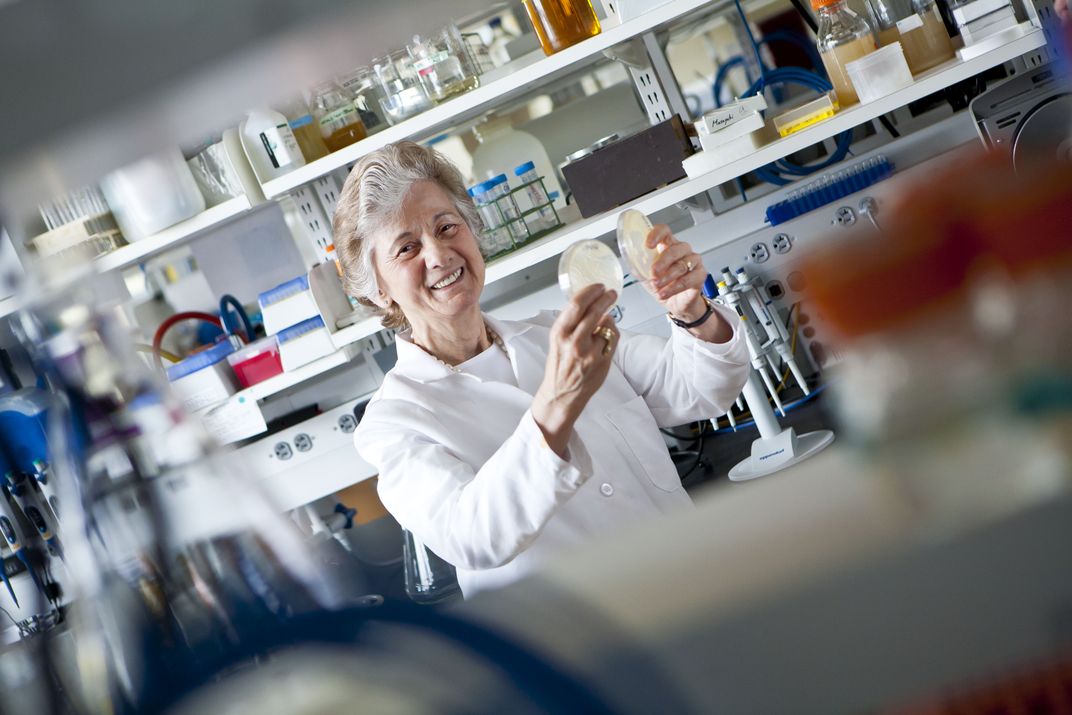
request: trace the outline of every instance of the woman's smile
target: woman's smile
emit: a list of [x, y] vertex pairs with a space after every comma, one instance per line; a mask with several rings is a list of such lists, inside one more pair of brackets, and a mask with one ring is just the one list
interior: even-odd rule
[[456, 283], [461, 277], [464, 271], [463, 267], [460, 267], [446, 277], [431, 286], [432, 290], [440, 290], [448, 287]]

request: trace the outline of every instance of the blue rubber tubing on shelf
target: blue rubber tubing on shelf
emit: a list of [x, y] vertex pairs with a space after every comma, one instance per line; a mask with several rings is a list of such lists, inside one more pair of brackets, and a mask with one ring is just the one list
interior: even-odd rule
[[237, 313], [242, 324], [242, 328], [245, 332], [245, 338], [247, 343], [253, 342], [254, 337], [254, 333], [251, 322], [244, 308], [238, 299], [232, 295], [228, 294], [221, 295], [219, 306], [220, 318], [226, 333], [232, 335], [235, 333], [236, 326], [232, 325], [232, 320], [231, 307]]

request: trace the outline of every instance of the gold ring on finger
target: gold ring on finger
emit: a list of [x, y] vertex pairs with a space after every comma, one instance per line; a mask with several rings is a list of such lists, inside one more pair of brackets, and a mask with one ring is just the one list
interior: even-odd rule
[[692, 271], [694, 267], [692, 262], [691, 259], [687, 259], [685, 265], [688, 273]]
[[612, 350], [614, 338], [615, 336], [613, 331], [608, 327], [599, 327], [599, 329], [595, 332], [604, 339], [606, 343], [602, 351], [603, 356], [607, 354]]

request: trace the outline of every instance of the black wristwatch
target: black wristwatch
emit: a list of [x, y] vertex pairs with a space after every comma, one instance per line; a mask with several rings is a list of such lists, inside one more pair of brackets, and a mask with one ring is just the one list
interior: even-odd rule
[[666, 317], [674, 324], [685, 329], [690, 329], [698, 327], [708, 320], [714, 312], [714, 304], [705, 297], [704, 301], [706, 305], [706, 310], [703, 315], [691, 322], [686, 322], [675, 317], [668, 312]]

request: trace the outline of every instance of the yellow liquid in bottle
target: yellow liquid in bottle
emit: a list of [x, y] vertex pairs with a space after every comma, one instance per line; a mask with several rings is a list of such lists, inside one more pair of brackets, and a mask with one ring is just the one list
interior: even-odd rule
[[949, 36], [936, 8], [932, 6], [928, 11], [918, 16], [922, 20], [922, 24], [900, 35], [900, 39], [908, 65], [914, 76], [953, 58], [954, 50]]
[[845, 65], [866, 55], [877, 49], [874, 39], [870, 34], [820, 53], [820, 57], [834, 88], [841, 109], [859, 103], [859, 97], [845, 69]]
[[310, 121], [296, 128], [292, 127], [292, 131], [300, 148], [303, 155], [307, 162], [311, 162], [327, 155], [329, 151], [316, 126], [314, 121]]
[[324, 137], [324, 143], [331, 152], [336, 151], [344, 147], [366, 138], [367, 133], [362, 122], [357, 122], [334, 130], [329, 135]]
[[539, 39], [542, 48], [547, 56], [583, 40], [596, 35], [602, 30], [590, 0], [524, 0], [526, 11]]

